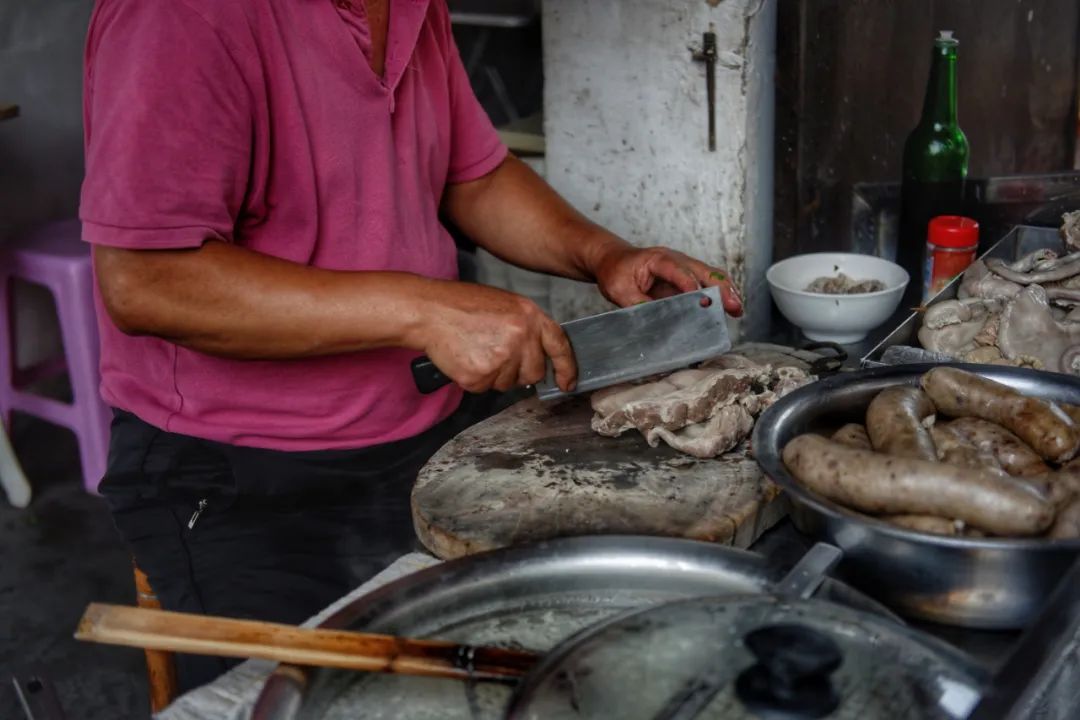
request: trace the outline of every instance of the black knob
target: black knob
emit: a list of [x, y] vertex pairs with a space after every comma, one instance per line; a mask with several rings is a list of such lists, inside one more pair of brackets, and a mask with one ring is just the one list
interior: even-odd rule
[[842, 664], [842, 654], [836, 643], [827, 635], [810, 627], [794, 624], [779, 624], [758, 628], [743, 637], [745, 646], [759, 661], [741, 673], [736, 682], [736, 693], [745, 706], [757, 716], [771, 720], [799, 720], [825, 717], [839, 706], [839, 699], [828, 677]]

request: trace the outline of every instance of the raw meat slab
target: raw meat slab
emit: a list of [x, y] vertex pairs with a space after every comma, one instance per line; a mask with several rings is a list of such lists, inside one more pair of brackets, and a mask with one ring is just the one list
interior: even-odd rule
[[591, 411], [587, 399], [577, 398], [548, 406], [531, 397], [466, 431], [444, 446], [420, 472], [412, 497], [413, 520], [420, 540], [435, 555], [448, 559], [496, 548], [563, 536], [593, 534], [634, 534], [670, 536], [710, 541], [745, 548], [787, 513], [778, 488], [763, 476], [748, 450], [748, 443], [719, 458], [703, 460], [683, 455], [665, 446], [650, 448], [639, 433], [629, 432], [617, 438], [601, 437], [590, 430]]

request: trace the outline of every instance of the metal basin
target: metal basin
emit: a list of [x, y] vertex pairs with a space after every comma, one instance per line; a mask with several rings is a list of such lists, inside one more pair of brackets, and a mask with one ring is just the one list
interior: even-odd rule
[[[356, 629], [477, 644], [518, 647], [544, 653], [583, 628], [627, 610], [685, 598], [763, 593], [784, 576], [783, 569], [770, 564], [760, 555], [709, 543], [653, 537], [608, 536], [561, 539], [522, 547], [498, 550], [446, 562], [397, 580], [353, 602], [326, 620], [322, 627]], [[501, 720], [513, 688], [497, 684], [280, 666], [268, 680], [254, 709], [253, 720], [325, 718], [374, 719], [387, 718]], [[826, 577], [814, 597], [880, 615], [891, 615], [882, 606], [841, 582]]]
[[[894, 385], [917, 385], [919, 377], [934, 365], [904, 365], [836, 375], [805, 387], [782, 399], [759, 418], [753, 437], [753, 453], [766, 474], [778, 484], [792, 501], [792, 518], [799, 531], [838, 546], [845, 552], [839, 572], [851, 583], [904, 615], [948, 624], [985, 629], [1015, 629], [1024, 627], [1038, 614], [1057, 583], [1080, 553], [1080, 540], [954, 538], [933, 536], [905, 530], [848, 510], [803, 488], [786, 469], [779, 454], [786, 443], [799, 434], [830, 429], [846, 422], [862, 422], [867, 404], [881, 390]], [[1068, 403], [1080, 403], [1080, 380], [1068, 376], [1007, 367], [957, 364], [961, 368], [1005, 384], [1031, 396]]]

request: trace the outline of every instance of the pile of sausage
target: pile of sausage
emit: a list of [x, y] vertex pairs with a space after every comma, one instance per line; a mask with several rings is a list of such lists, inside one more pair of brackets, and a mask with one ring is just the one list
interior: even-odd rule
[[881, 391], [868, 406], [864, 425], [846, 425], [829, 438], [814, 434], [799, 435], [783, 448], [783, 461], [795, 478], [810, 490], [848, 508], [866, 513], [907, 529], [942, 535], [1069, 538], [1080, 538], [1080, 457], [1080, 407], [1055, 404], [1026, 396], [1000, 383], [945, 365], [923, 374], [919, 387], [899, 386]]

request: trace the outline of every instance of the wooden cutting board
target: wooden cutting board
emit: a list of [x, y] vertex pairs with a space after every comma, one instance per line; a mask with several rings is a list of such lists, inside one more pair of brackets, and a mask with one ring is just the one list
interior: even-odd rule
[[650, 448], [639, 433], [633, 430], [616, 439], [599, 436], [590, 429], [591, 410], [586, 399], [574, 399], [552, 405], [530, 398], [465, 431], [440, 450], [420, 472], [412, 497], [414, 523], [420, 540], [435, 555], [447, 559], [506, 546], [563, 536], [594, 534], [635, 534], [671, 536], [716, 542], [745, 548], [787, 513], [777, 487], [761, 474], [746, 445], [720, 458], [703, 460], [684, 455], [665, 446]]

